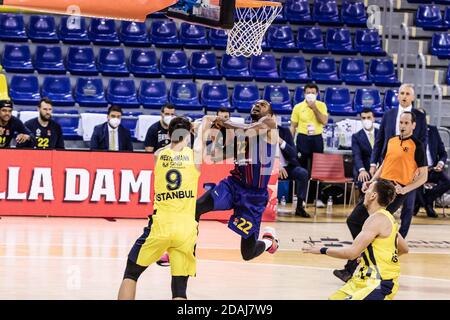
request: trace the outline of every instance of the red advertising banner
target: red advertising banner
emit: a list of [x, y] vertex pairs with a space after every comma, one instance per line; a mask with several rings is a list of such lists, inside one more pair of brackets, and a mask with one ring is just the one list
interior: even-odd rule
[[[41, 216], [97, 217], [110, 218], [146, 218], [153, 210], [152, 206], [153, 200], [154, 158], [152, 154], [144, 153], [97, 152], [83, 151], [69, 151], [21, 150], [5, 149], [0, 151], [0, 215]], [[199, 182], [199, 196], [205, 192], [204, 186], [213, 183], [217, 183], [228, 175], [234, 165], [228, 164], [204, 164]], [[274, 221], [276, 216], [277, 192], [277, 175], [273, 174], [269, 188], [270, 200], [263, 218], [264, 221]], [[227, 220], [232, 212], [214, 212], [204, 215], [203, 219]]]

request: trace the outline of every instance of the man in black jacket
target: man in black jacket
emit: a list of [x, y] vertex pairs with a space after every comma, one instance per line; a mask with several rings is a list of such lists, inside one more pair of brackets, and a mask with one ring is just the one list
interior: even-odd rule
[[8, 100], [0, 100], [0, 148], [9, 148], [12, 140], [15, 138], [18, 147], [32, 147], [34, 143], [34, 138], [31, 133], [18, 118], [12, 116], [13, 105], [12, 101]]
[[300, 217], [309, 218], [310, 216], [303, 207], [303, 202], [306, 197], [306, 192], [308, 180], [308, 171], [300, 166], [297, 156], [297, 150], [289, 129], [278, 125], [279, 136], [280, 156], [280, 162], [279, 179], [283, 180], [287, 179], [296, 181], [297, 193], [297, 205], [295, 215]]

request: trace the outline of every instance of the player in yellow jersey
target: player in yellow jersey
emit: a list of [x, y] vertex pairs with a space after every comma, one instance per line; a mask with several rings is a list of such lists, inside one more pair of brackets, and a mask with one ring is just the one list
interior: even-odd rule
[[137, 279], [147, 267], [157, 261], [164, 252], [169, 252], [171, 259], [172, 289], [172, 299], [186, 299], [186, 289], [189, 276], [195, 276], [196, 272], [195, 246], [197, 238], [197, 224], [195, 216], [198, 182], [200, 174], [200, 164], [196, 164], [194, 151], [188, 147], [192, 125], [187, 118], [177, 117], [170, 122], [168, 132], [171, 139], [171, 144], [155, 152], [154, 212], [149, 218], [148, 227], [144, 228], [144, 232], [134, 245], [129, 254], [123, 281], [119, 291], [118, 299], [135, 299]]
[[338, 248], [327, 248], [305, 247], [302, 252], [317, 254], [325, 254], [336, 258], [352, 260], [359, 257], [360, 261], [357, 269], [350, 280], [340, 289], [328, 298], [332, 300], [391, 300], [398, 291], [398, 280], [400, 273], [399, 255], [407, 253], [409, 249], [405, 240], [398, 232], [398, 225], [392, 215], [385, 208], [394, 200], [396, 192], [393, 184], [386, 180], [379, 180], [370, 185], [365, 194], [364, 203], [369, 213], [369, 217], [365, 222], [361, 231], [350, 247]]

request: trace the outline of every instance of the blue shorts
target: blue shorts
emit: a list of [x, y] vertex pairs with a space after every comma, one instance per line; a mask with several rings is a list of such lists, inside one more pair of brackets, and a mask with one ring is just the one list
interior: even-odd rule
[[220, 182], [212, 190], [211, 194], [214, 201], [214, 211], [229, 210], [233, 208], [234, 212], [229, 221], [228, 227], [246, 239], [253, 235], [257, 239], [259, 235], [260, 226], [263, 214], [269, 200], [269, 195], [267, 189], [246, 188], [232, 177], [228, 177]]

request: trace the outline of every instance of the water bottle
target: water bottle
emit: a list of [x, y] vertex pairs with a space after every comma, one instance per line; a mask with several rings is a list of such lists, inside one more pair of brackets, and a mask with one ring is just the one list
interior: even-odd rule
[[281, 204], [282, 208], [285, 208], [286, 206], [286, 200], [285, 196], [282, 196], [281, 200]]
[[332, 196], [329, 196], [327, 203], [326, 213], [327, 215], [331, 215], [333, 210], [333, 200]]
[[293, 208], [296, 208], [298, 199], [297, 200], [297, 195], [294, 194], [293, 196], [292, 203]]

